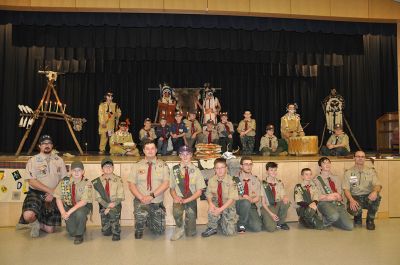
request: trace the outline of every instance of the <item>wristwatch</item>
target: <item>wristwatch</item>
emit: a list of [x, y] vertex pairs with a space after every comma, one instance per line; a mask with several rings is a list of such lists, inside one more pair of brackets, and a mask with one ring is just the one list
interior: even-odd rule
[[155, 198], [154, 192], [151, 192], [150, 195], [151, 197]]

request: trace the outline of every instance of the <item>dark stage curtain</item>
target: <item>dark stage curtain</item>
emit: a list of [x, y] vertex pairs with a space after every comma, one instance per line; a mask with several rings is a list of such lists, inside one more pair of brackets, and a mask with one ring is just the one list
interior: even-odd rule
[[[98, 140], [97, 106], [107, 88], [112, 88], [116, 95], [115, 99], [121, 107], [124, 117], [130, 117], [133, 122], [131, 128], [137, 141], [138, 132], [146, 117], [154, 118], [159, 95], [157, 91], [148, 91], [148, 87], [156, 87], [161, 82], [166, 81], [174, 87], [198, 87], [208, 81], [215, 87], [223, 87], [222, 91], [216, 93], [222, 102], [223, 110], [229, 112], [231, 121], [238, 122], [242, 117], [243, 110], [250, 109], [258, 123], [257, 134], [258, 142], [266, 126], [270, 121], [279, 127], [279, 119], [285, 112], [286, 102], [294, 101], [298, 103], [303, 122], [311, 122], [305, 132], [309, 135], [320, 135], [324, 124], [324, 119], [320, 102], [328, 94], [331, 87], [336, 87], [346, 100], [346, 116], [362, 147], [368, 150], [375, 149], [375, 119], [386, 112], [396, 111], [397, 88], [396, 63], [396, 40], [394, 36], [364, 35], [363, 40], [363, 54], [340, 54], [340, 63], [331, 63], [336, 57], [314, 51], [310, 56], [315, 58], [309, 61], [305, 60], [249, 61], [228, 59], [222, 60], [190, 60], [199, 49], [187, 49], [188, 57], [179, 60], [175, 57], [144, 56], [140, 59], [127, 59], [125, 52], [127, 48], [105, 48], [98, 53], [92, 48], [17, 47], [12, 45], [12, 26], [0, 26], [0, 92], [2, 108], [1, 118], [6, 126], [0, 133], [1, 152], [14, 152], [25, 130], [18, 127], [19, 118], [17, 104], [26, 104], [33, 108], [37, 106], [46, 84], [44, 76], [38, 75], [36, 71], [59, 61], [77, 64], [76, 70], [59, 77], [57, 84], [60, 97], [67, 105], [67, 113], [75, 117], [84, 117], [89, 120], [84, 126], [83, 131], [76, 134], [83, 147], [87, 141], [89, 150], [97, 150]], [[54, 136], [59, 150], [75, 150], [74, 144], [64, 123], [57, 121], [48, 121], [44, 131]], [[292, 52], [295, 59], [299, 53], [306, 59], [308, 54], [294, 51], [281, 52], [272, 50], [272, 56], [285, 57]], [[304, 65], [317, 70], [317, 75], [299, 74]], [[232, 56], [246, 58], [246, 51], [228, 49]], [[152, 54], [157, 54], [157, 48], [145, 47]], [[94, 52], [94, 62], [91, 63], [88, 55]], [[95, 65], [104, 65], [103, 69], [98, 69]], [[106, 51], [113, 51], [109, 58]], [[79, 60], [86, 60], [85, 64], [80, 64]]]

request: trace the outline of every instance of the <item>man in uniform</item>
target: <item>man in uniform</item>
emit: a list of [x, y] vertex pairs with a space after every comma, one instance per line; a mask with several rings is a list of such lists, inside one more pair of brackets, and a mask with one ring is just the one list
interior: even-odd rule
[[[170, 193], [173, 199], [173, 214], [176, 225], [175, 231], [171, 239], [173, 241], [180, 239], [184, 233], [188, 236], [192, 236], [196, 235], [197, 204], [197, 200], [201, 195], [203, 190], [206, 186], [202, 175], [199, 169], [192, 164], [191, 161], [193, 151], [192, 151], [191, 147], [183, 146], [179, 150], [179, 155], [182, 162], [172, 167], [170, 174]], [[183, 217], [185, 213], [185, 223], [183, 223]]]
[[170, 128], [167, 124], [167, 121], [165, 116], [161, 116], [160, 119], [160, 126], [157, 126], [155, 130], [155, 131], [157, 138], [157, 145], [158, 153], [161, 155], [167, 155], [168, 151], [168, 143], [170, 136]]
[[152, 123], [151, 119], [150, 118], [146, 118], [144, 122], [144, 126], [139, 132], [139, 138], [142, 144], [143, 144], [144, 141], [154, 141], [157, 137], [154, 128], [151, 127]]
[[213, 120], [208, 120], [205, 128], [204, 128], [200, 138], [200, 142], [206, 144], [217, 144], [218, 142], [218, 133], [216, 129], [214, 128], [214, 124]]
[[209, 207], [208, 212], [208, 222], [207, 229], [202, 233], [202, 237], [208, 237], [216, 234], [219, 225], [224, 235], [234, 235], [236, 232], [236, 224], [238, 217], [236, 213], [235, 202], [238, 198], [238, 193], [237, 186], [230, 175], [227, 174], [227, 167], [226, 160], [222, 158], [217, 158], [214, 162], [215, 175], [209, 179], [206, 194]]
[[101, 219], [102, 233], [105, 236], [112, 236], [112, 241], [119, 241], [121, 231], [120, 224], [120, 220], [122, 207], [121, 202], [125, 199], [123, 183], [121, 177], [114, 174], [114, 165], [112, 159], [107, 157], [101, 161], [101, 165], [103, 174], [99, 177], [93, 180], [92, 181], [95, 196], [95, 200], [99, 203], [99, 210]]
[[242, 145], [242, 155], [249, 155], [253, 154], [255, 141], [256, 129], [256, 120], [251, 118], [252, 115], [250, 111], [245, 111], [243, 117], [244, 115], [244, 119], [240, 121], [237, 130], [240, 135], [240, 137]]
[[183, 116], [181, 112], [177, 111], [175, 114], [175, 122], [171, 124], [170, 128], [171, 132], [171, 137], [173, 145], [173, 155], [176, 155], [180, 147], [188, 144], [185, 144], [186, 141], [186, 137], [185, 136], [187, 132], [187, 128], [182, 120]]
[[232, 122], [228, 121], [228, 114], [229, 113], [225, 112], [220, 114], [221, 121], [217, 124], [217, 130], [219, 138], [218, 142], [221, 147], [222, 153], [224, 153], [227, 151], [232, 152], [233, 148], [233, 138], [234, 128]]
[[326, 146], [322, 146], [321, 151], [321, 155], [328, 156], [345, 156], [349, 154], [350, 150], [349, 142], [349, 138], [346, 133], [343, 132], [343, 129], [341, 124], [336, 124], [334, 127], [334, 134], [331, 135], [327, 142]]
[[146, 223], [149, 228], [154, 234], [159, 235], [163, 234], [165, 230], [165, 208], [163, 204], [164, 193], [169, 187], [170, 172], [166, 163], [156, 157], [157, 151], [155, 143], [151, 141], [145, 141], [143, 144], [143, 150], [145, 158], [135, 164], [128, 178], [128, 182], [129, 188], [134, 197], [135, 235], [135, 239], [141, 239], [143, 235], [144, 227]]
[[90, 181], [84, 177], [84, 167], [82, 161], [73, 161], [70, 168], [71, 175], [63, 178], [58, 185], [55, 191], [54, 195], [57, 205], [62, 217], [65, 221], [67, 230], [70, 236], [75, 238], [74, 240], [74, 244], [79, 244], [83, 242], [83, 235], [86, 229], [87, 216], [92, 210], [92, 186]]
[[189, 111], [189, 115], [188, 119], [184, 120], [185, 125], [187, 129], [187, 130], [186, 136], [185, 134], [187, 146], [188, 146], [192, 148], [195, 144], [199, 134], [202, 132], [202, 128], [199, 122], [197, 121], [196, 116], [196, 111], [194, 110], [190, 112]]
[[257, 206], [259, 202], [260, 198], [260, 193], [261, 187], [260, 182], [257, 177], [252, 174], [253, 160], [249, 157], [242, 157], [240, 161], [240, 169], [239, 176], [233, 178], [237, 185], [239, 198], [236, 202], [236, 211], [239, 217], [237, 224], [237, 231], [240, 233], [245, 233], [247, 229], [253, 232], [257, 232], [261, 231], [261, 219], [258, 213]]
[[111, 136], [110, 141], [110, 154], [113, 155], [120, 155], [139, 156], [139, 152], [133, 140], [132, 134], [129, 131], [129, 122], [125, 121], [121, 121], [119, 124], [119, 130], [117, 131]]
[[300, 121], [300, 115], [296, 113], [297, 105], [290, 102], [287, 106], [287, 113], [283, 116], [281, 118], [281, 136], [288, 142], [290, 137], [304, 136], [305, 135], [302, 127]]
[[272, 156], [283, 155], [287, 155], [287, 151], [285, 153], [283, 148], [279, 146], [279, 143], [277, 138], [274, 134], [274, 127], [271, 123], [266, 126], [266, 134], [261, 138], [259, 150], [263, 156]]
[[331, 170], [331, 161], [327, 157], [322, 157], [318, 162], [321, 171], [320, 175], [314, 178], [313, 182], [318, 188], [320, 194], [318, 206], [318, 211], [322, 214], [325, 226], [332, 225], [342, 229], [351, 231], [353, 228], [353, 224], [349, 217], [343, 202], [341, 182], [337, 176], [332, 175]]
[[29, 191], [23, 203], [22, 210], [22, 214], [17, 228], [21, 227], [24, 224], [29, 223], [31, 227], [31, 237], [39, 237], [40, 229], [48, 233], [53, 233], [56, 226], [61, 226], [61, 215], [57, 208], [54, 196], [54, 191], [61, 179], [67, 175], [66, 167], [62, 158], [61, 158], [55, 154], [52, 154], [53, 144], [52, 138], [48, 135], [42, 135], [39, 139], [39, 145], [40, 153], [29, 159], [26, 166], [26, 170], [28, 174]]
[[289, 230], [290, 229], [286, 222], [287, 213], [290, 206], [290, 203], [288, 197], [285, 192], [284, 185], [281, 180], [277, 178], [277, 171], [278, 165], [273, 162], [268, 162], [266, 165], [267, 177], [262, 183], [262, 206], [261, 211], [262, 221], [265, 229], [269, 232], [273, 232], [277, 230], [277, 228], [285, 230]]
[[380, 204], [381, 198], [379, 194], [382, 188], [382, 186], [377, 176], [375, 169], [371, 168], [365, 166], [365, 154], [362, 150], [355, 153], [355, 165], [346, 171], [342, 187], [347, 198], [348, 212], [354, 216], [354, 225], [362, 225], [362, 209], [368, 209], [367, 215], [366, 226], [367, 230], [375, 230], [375, 225], [374, 220]]
[[106, 145], [108, 141], [109, 137], [111, 137], [114, 132], [117, 121], [121, 115], [121, 111], [117, 104], [113, 102], [113, 92], [107, 92], [105, 96], [105, 101], [100, 104], [98, 110], [99, 131], [100, 139], [99, 150], [99, 154], [104, 154]]
[[318, 189], [312, 180], [313, 176], [311, 169], [307, 168], [303, 168], [301, 172], [301, 176], [303, 180], [302, 183], [296, 184], [294, 191], [294, 198], [297, 205], [296, 211], [299, 217], [299, 222], [305, 226], [305, 227], [320, 230], [324, 228], [322, 219], [317, 210], [318, 201], [320, 195]]

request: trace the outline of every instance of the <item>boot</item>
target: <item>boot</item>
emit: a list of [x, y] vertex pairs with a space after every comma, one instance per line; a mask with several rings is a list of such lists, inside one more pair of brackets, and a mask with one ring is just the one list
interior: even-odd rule
[[375, 228], [374, 219], [370, 218], [367, 218], [366, 222], [366, 226], [367, 230], [375, 230]]

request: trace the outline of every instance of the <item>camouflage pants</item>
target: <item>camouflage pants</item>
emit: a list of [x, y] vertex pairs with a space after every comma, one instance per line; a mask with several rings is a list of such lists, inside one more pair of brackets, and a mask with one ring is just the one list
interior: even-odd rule
[[261, 225], [262, 227], [261, 219], [259, 215], [257, 210], [257, 206], [255, 204], [251, 204], [248, 200], [244, 199], [240, 200], [236, 200], [236, 210], [237, 214], [239, 217], [239, 219], [237, 223], [237, 227], [242, 226], [244, 226], [247, 230], [247, 227], [250, 231], [257, 232], [261, 231]]
[[101, 219], [102, 231], [104, 233], [111, 231], [113, 235], [120, 235], [121, 231], [120, 225], [121, 209], [122, 209], [121, 205], [119, 205], [109, 210], [107, 216], [104, 212], [104, 208], [100, 206], [100, 215]]
[[[220, 137], [218, 141], [218, 144], [221, 145], [221, 149], [222, 153], [223, 153], [227, 151], [232, 152], [233, 146], [233, 139], [228, 137]], [[229, 148], [228, 146], [229, 143]]]
[[342, 147], [340, 147], [329, 149], [328, 147], [324, 146], [322, 146], [320, 151], [321, 155], [326, 156], [345, 156], [349, 154], [349, 152], [346, 148]]
[[296, 209], [296, 210], [299, 217], [299, 222], [305, 226], [305, 227], [314, 229], [321, 230], [324, 228], [322, 219], [320, 215], [319, 215], [317, 211], [309, 207], [306, 208], [300, 207]]
[[253, 153], [254, 149], [255, 141], [255, 137], [253, 136], [244, 136], [239, 139], [241, 139], [242, 147], [242, 155], [251, 155]]
[[[185, 234], [189, 236], [197, 234], [196, 233], [196, 228], [197, 210], [193, 207], [191, 207], [187, 204], [180, 204], [174, 203], [173, 206], [173, 216], [177, 227], [182, 228], [184, 225], [185, 233]], [[184, 223], [183, 222], [183, 217], [185, 215]]]
[[[86, 229], [87, 215], [89, 214], [90, 210], [85, 206], [78, 209], [70, 215], [69, 219], [65, 221], [66, 225], [66, 229], [70, 236], [74, 237], [83, 235]], [[70, 209], [66, 209], [67, 212]]]
[[271, 211], [279, 217], [279, 221], [277, 221], [273, 220], [269, 213], [263, 208], [261, 210], [262, 221], [263, 225], [263, 229], [264, 229], [269, 232], [273, 232], [273, 231], [277, 230], [277, 224], [282, 224], [286, 223], [286, 219], [288, 210], [290, 206], [290, 203], [285, 204], [281, 201], [280, 201], [276, 203], [276, 206], [268, 206]]
[[374, 219], [378, 210], [380, 204], [381, 198], [381, 196], [378, 196], [376, 200], [374, 201], [369, 200], [368, 197], [370, 195], [366, 194], [368, 195], [353, 196], [354, 199], [359, 203], [360, 207], [357, 211], [352, 211], [349, 206], [349, 201], [347, 204], [347, 210], [350, 214], [354, 216], [358, 216], [362, 214], [362, 209], [368, 209], [367, 216], [370, 219]]
[[214, 229], [218, 229], [218, 226], [220, 226], [223, 234], [226, 235], [232, 235], [236, 234], [236, 225], [238, 218], [235, 206], [231, 206], [224, 210], [220, 215], [216, 216], [212, 214], [209, 211], [208, 216], [208, 227]]
[[327, 226], [332, 225], [339, 228], [349, 231], [353, 229], [353, 223], [343, 204], [338, 204], [338, 202], [332, 202], [324, 201], [318, 203], [318, 209], [321, 214], [322, 214], [324, 221], [324, 225]]
[[146, 224], [151, 231], [155, 234], [160, 235], [164, 233], [165, 229], [165, 208], [163, 203], [159, 203], [143, 204], [138, 200], [134, 198], [134, 207], [135, 227], [135, 231], [139, 232], [143, 232]]

